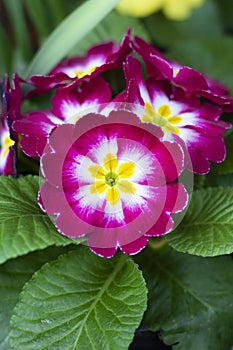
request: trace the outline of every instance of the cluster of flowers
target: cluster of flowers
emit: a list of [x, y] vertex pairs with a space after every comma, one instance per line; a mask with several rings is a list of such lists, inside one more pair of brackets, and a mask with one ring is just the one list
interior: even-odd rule
[[[188, 195], [184, 185], [177, 180], [185, 168], [194, 173], [205, 174], [210, 171], [210, 162], [223, 162], [225, 155], [225, 147], [222, 133], [232, 125], [219, 119], [222, 112], [233, 112], [233, 98], [229, 96], [226, 88], [206, 77], [193, 69], [168, 60], [155, 48], [137, 36], [131, 39], [128, 31], [119, 46], [109, 42], [92, 47], [85, 57], [72, 57], [61, 62], [46, 76], [33, 75], [27, 83], [35, 88], [25, 97], [32, 99], [35, 95], [53, 92], [50, 109], [30, 111], [22, 115], [20, 111], [22, 101], [21, 85], [22, 81], [17, 75], [13, 77], [13, 88], [5, 79], [1, 85], [3, 105], [1, 119], [0, 151], [1, 163], [0, 173], [4, 175], [16, 175], [15, 163], [18, 137], [22, 151], [29, 156], [41, 158], [41, 170], [46, 180], [39, 190], [39, 206], [50, 215], [55, 215], [54, 223], [60, 233], [70, 237], [87, 237], [88, 244], [93, 251], [104, 257], [112, 257], [116, 252], [118, 247], [127, 254], [135, 254], [145, 247], [150, 237], [162, 235], [171, 231], [174, 227], [173, 214], [184, 210], [188, 202]], [[112, 91], [108, 73], [116, 72], [125, 85], [123, 91]]]

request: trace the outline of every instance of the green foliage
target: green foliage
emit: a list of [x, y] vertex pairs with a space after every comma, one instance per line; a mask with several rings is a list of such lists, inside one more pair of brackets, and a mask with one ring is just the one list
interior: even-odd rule
[[54, 349], [112, 349], [126, 349], [132, 340], [135, 328], [139, 325], [146, 306], [146, 288], [141, 273], [131, 259], [121, 254], [110, 260], [99, 258], [83, 247], [78, 251], [74, 251], [66, 255], [60, 256], [58, 260], [47, 264], [33, 276], [21, 293], [19, 302], [16, 306], [12, 320], [11, 343], [12, 348], [16, 350]]
[[32, 253], [26, 256], [11, 260], [0, 266], [0, 282], [1, 280], [0, 289], [0, 322], [1, 326], [0, 339], [0, 350], [10, 350], [9, 340], [10, 320], [20, 292], [23, 286], [29, 279], [34, 272], [41, 267], [44, 263], [49, 261], [55, 259], [59, 254], [64, 253], [65, 248], [50, 247], [46, 250]]
[[175, 249], [182, 252], [203, 256], [213, 256], [233, 253], [233, 188], [226, 188], [216, 187], [214, 188], [208, 188], [194, 191], [189, 208], [183, 220], [176, 230], [166, 236], [167, 242]]
[[24, 59], [26, 60], [30, 58], [31, 52], [31, 43], [29, 39], [29, 34], [27, 28], [26, 21], [24, 15], [23, 6], [22, 1], [8, 0], [4, 0], [4, 5], [5, 3], [7, 13], [9, 17], [11, 25], [13, 29], [14, 36], [16, 41], [16, 46], [17, 48], [20, 52], [20, 58]]
[[45, 248], [52, 245], [66, 245], [75, 242], [80, 242], [77, 240], [71, 240], [59, 234], [49, 217], [41, 211], [37, 203], [38, 190], [39, 186], [39, 177], [34, 176], [21, 177], [17, 180], [13, 178], [0, 176], [0, 262], [2, 263], [8, 259], [22, 255], [32, 251]]
[[204, 258], [191, 256], [177, 252], [168, 247], [164, 249], [155, 251], [148, 249], [136, 257], [136, 262], [138, 262], [146, 280], [149, 291], [148, 298], [148, 306], [143, 323], [145, 325], [161, 331], [162, 338], [166, 344], [173, 345], [173, 350], [195, 350], [199, 349], [204, 350], [210, 350], [230, 349], [233, 343], [233, 305], [232, 301], [233, 297], [233, 281], [232, 277], [233, 261], [231, 257]]

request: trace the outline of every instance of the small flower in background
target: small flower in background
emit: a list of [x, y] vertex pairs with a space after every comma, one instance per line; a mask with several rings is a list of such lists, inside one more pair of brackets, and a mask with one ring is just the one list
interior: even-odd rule
[[225, 112], [233, 112], [233, 97], [228, 96], [228, 90], [218, 82], [215, 82], [194, 69], [169, 60], [165, 59], [161, 53], [152, 46], [139, 37], [135, 37], [132, 43], [133, 50], [140, 56], [142, 57], [145, 63], [148, 74], [150, 76], [157, 80], [167, 80], [171, 83], [185, 90], [187, 97], [195, 96], [199, 97], [203, 97], [209, 100], [215, 104], [221, 107]]
[[23, 136], [20, 143], [22, 149], [28, 156], [35, 157], [41, 156], [49, 136], [56, 127], [60, 124], [71, 122], [71, 119], [75, 119], [75, 121], [90, 109], [97, 108], [101, 104], [110, 102], [111, 96], [111, 90], [107, 82], [102, 77], [91, 77], [87, 80], [82, 82], [80, 87], [79, 82], [75, 81], [71, 84], [67, 86], [58, 88], [51, 100], [52, 109], [43, 111], [43, 110], [28, 112], [23, 119], [16, 121], [13, 126], [14, 130]]
[[137, 0], [121, 0], [116, 7], [117, 11], [121, 14], [136, 17], [144, 17], [150, 15], [159, 10], [163, 11], [165, 16], [173, 20], [185, 20], [190, 16], [193, 9], [199, 7], [203, 5], [205, 0], [149, 0], [145, 1]]
[[145, 83], [142, 75], [140, 62], [135, 58], [131, 56], [127, 58], [125, 65], [125, 72], [127, 83], [125, 101], [132, 103], [136, 110], [138, 105], [144, 106], [144, 111], [141, 115], [142, 122], [153, 123], [161, 127], [164, 132], [164, 139], [178, 142], [183, 141], [187, 149], [192, 162], [191, 170], [199, 174], [209, 173], [210, 167], [209, 161], [216, 162], [222, 162], [225, 157], [225, 146], [222, 135], [226, 129], [231, 127], [231, 124], [219, 120], [222, 110], [218, 107], [207, 102], [202, 104], [197, 97], [191, 97], [187, 98], [184, 90], [173, 86], [166, 80], [156, 80], [149, 78]]
[[15, 168], [16, 160], [16, 152], [15, 141], [13, 137], [11, 139], [10, 135], [10, 131], [6, 118], [2, 119], [0, 125], [1, 132], [0, 139], [0, 174], [3, 175], [10, 175], [15, 176], [16, 174], [16, 166]]
[[46, 180], [40, 190], [40, 199], [41, 207], [50, 215], [56, 215], [55, 224], [58, 230], [64, 235], [71, 237], [87, 236], [89, 247], [96, 253], [104, 257], [111, 257], [116, 253], [118, 246], [125, 254], [135, 254], [145, 247], [150, 237], [166, 234], [174, 228], [174, 224], [171, 214], [184, 210], [187, 204], [188, 196], [183, 184], [176, 182], [184, 167], [184, 157], [182, 148], [177, 143], [161, 142], [162, 131], [156, 126], [143, 124], [137, 116], [129, 112], [115, 109], [107, 116], [92, 114], [84, 116], [74, 125], [60, 125], [51, 135], [42, 157], [41, 164], [42, 172]]
[[128, 30], [120, 45], [117, 45], [113, 42], [108, 42], [94, 46], [88, 50], [86, 56], [77, 56], [66, 59], [62, 61], [55, 67], [52, 70], [47, 76], [36, 75], [31, 77], [30, 81], [37, 89], [28, 95], [33, 97], [33, 94], [42, 92], [52, 88], [58, 85], [66, 85], [77, 79], [80, 82], [91, 76], [97, 76], [108, 70], [119, 67], [122, 63], [125, 57], [131, 50], [129, 43], [130, 43], [130, 30]]
[[16, 164], [17, 152], [17, 147], [18, 137], [17, 133], [13, 131], [12, 126], [13, 121], [17, 120], [20, 116], [21, 96], [21, 91], [19, 83], [19, 79], [17, 75], [15, 75], [12, 81], [13, 87], [10, 86], [10, 83], [7, 77], [2, 81], [0, 85], [1, 101], [0, 124], [0, 175], [5, 175], [16, 176], [17, 174]]

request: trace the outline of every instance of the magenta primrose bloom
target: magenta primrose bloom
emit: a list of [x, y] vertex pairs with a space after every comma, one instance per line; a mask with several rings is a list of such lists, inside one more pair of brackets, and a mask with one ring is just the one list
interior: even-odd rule
[[75, 238], [85, 236], [88, 244], [92, 251], [103, 257], [111, 257], [116, 253], [118, 246], [125, 254], [135, 254], [145, 247], [150, 237], [163, 235], [171, 231], [175, 227], [171, 214], [184, 210], [187, 204], [188, 196], [183, 184], [176, 181], [184, 169], [184, 154], [180, 145], [173, 142], [161, 141], [162, 133], [161, 129], [156, 126], [142, 123], [136, 115], [128, 111], [119, 110], [110, 112], [109, 116], [97, 115], [92, 113], [81, 118], [74, 124], [59, 125], [48, 139], [48, 143], [41, 158], [41, 169], [46, 180], [40, 189], [39, 200], [42, 209], [50, 215], [55, 215], [54, 223], [60, 233], [69, 237]]
[[28, 156], [35, 157], [41, 156], [49, 136], [58, 125], [69, 122], [74, 122], [89, 110], [94, 108], [98, 110], [99, 105], [110, 101], [112, 93], [108, 83], [102, 77], [91, 77], [87, 80], [82, 82], [80, 87], [79, 82], [75, 81], [70, 85], [58, 88], [51, 100], [52, 110], [40, 110], [27, 113], [24, 118], [15, 122], [13, 126], [14, 130], [23, 136], [20, 144], [22, 149]]
[[15, 176], [16, 174], [16, 170], [15, 166], [16, 162], [16, 145], [15, 147], [16, 142], [14, 139], [14, 137], [10, 135], [10, 129], [6, 118], [2, 118], [0, 122], [0, 131], [1, 129], [0, 136], [0, 175], [10, 175]]
[[152, 46], [139, 37], [135, 37], [132, 43], [132, 48], [138, 55], [142, 57], [145, 62], [148, 75], [157, 80], [167, 80], [176, 86], [181, 87], [186, 92], [186, 96], [190, 97], [194, 96], [203, 97], [221, 107], [225, 112], [233, 112], [233, 97], [228, 96], [228, 90], [220, 84], [208, 78], [199, 72], [191, 68], [170, 60], [165, 59], [161, 53]]
[[[224, 141], [222, 135], [225, 130], [231, 127], [231, 124], [218, 120], [222, 113], [222, 109], [213, 104], [206, 102], [202, 104], [198, 98], [194, 96], [188, 98], [184, 90], [179, 87], [174, 87], [166, 80], [156, 80], [151, 77], [145, 82], [142, 75], [140, 62], [132, 56], [128, 56], [124, 66], [127, 85], [124, 97], [125, 101], [132, 104], [132, 110], [136, 113], [140, 113], [143, 122], [156, 124], [162, 128], [164, 133], [164, 140], [171, 140], [183, 144], [185, 150], [187, 150], [192, 162], [187, 163], [186, 166], [198, 174], [204, 174], [209, 172], [210, 168], [209, 161], [214, 162], [221, 162], [224, 160], [226, 151]], [[137, 111], [139, 105], [143, 107], [142, 112]]]
[[12, 83], [14, 87], [10, 87], [9, 81], [7, 77], [2, 81], [0, 86], [1, 100], [0, 127], [0, 175], [13, 176], [17, 175], [16, 163], [17, 153], [17, 149], [18, 135], [12, 129], [12, 122], [20, 118], [21, 90], [19, 84], [19, 79], [17, 75], [14, 75]]
[[117, 45], [112, 41], [94, 46], [88, 50], [86, 56], [77, 56], [66, 59], [62, 61], [50, 72], [48, 76], [42, 76], [38, 75], [32, 76], [30, 80], [33, 85], [40, 91], [48, 90], [59, 84], [66, 84], [70, 81], [78, 80], [79, 82], [85, 80], [89, 76], [97, 76], [106, 71], [112, 69], [119, 67], [122, 63], [126, 56], [131, 51], [130, 44], [130, 29], [124, 37], [120, 45]]

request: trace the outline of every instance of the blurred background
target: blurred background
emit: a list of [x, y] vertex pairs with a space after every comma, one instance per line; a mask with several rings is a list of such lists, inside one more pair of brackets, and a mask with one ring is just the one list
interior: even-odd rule
[[[115, 9], [110, 13], [70, 51], [68, 55], [83, 55], [90, 46], [103, 41], [112, 40], [120, 42], [128, 27], [132, 28], [133, 33], [152, 43], [168, 57], [197, 69], [222, 82], [227, 85], [231, 93], [233, 92], [233, 0], [149, 0], [145, 2], [136, 0], [121, 0], [126, 3], [121, 8], [118, 4], [118, 10]], [[61, 21], [86, 0], [0, 0], [0, 73], [1, 77], [6, 72], [11, 73], [15, 71], [22, 75], [33, 56], [53, 30], [58, 26]], [[184, 6], [190, 3], [190, 8], [184, 13]], [[96, 9], [100, 1], [96, 0]], [[145, 9], [144, 3], [150, 7]]]

